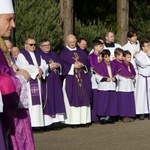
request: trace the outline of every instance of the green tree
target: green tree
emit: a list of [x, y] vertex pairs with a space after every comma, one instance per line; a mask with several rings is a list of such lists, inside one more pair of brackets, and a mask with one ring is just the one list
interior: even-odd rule
[[21, 48], [23, 48], [23, 44], [26, 38], [28, 37], [32, 37], [36, 39], [37, 43], [43, 38], [47, 38], [51, 41], [52, 49], [55, 49], [53, 50], [58, 51], [59, 48], [62, 43], [62, 31], [59, 18], [59, 11], [60, 13], [59, 5], [59, 1], [53, 0], [27, 0], [15, 0], [15, 8], [16, 16], [15, 20], [16, 24], [16, 30], [15, 35], [16, 33], [16, 38], [17, 46]]
[[149, 0], [131, 0], [130, 3], [130, 9], [129, 7], [130, 11], [129, 10], [130, 14], [130, 22], [129, 20], [130, 24], [130, 29], [132, 29], [136, 31], [137, 31], [138, 37], [140, 39], [150, 39], [150, 20], [149, 16], [150, 12], [150, 4]]

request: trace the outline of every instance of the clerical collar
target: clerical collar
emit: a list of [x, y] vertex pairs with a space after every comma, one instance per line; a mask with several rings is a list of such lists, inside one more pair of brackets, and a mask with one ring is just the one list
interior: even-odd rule
[[76, 47], [74, 48], [73, 49], [68, 46], [66, 46], [70, 51], [74, 51], [78, 49]]
[[31, 51], [27, 50], [30, 54], [35, 52], [36, 51]]
[[104, 43], [106, 47], [115, 47], [115, 43], [108, 43], [106, 42]]

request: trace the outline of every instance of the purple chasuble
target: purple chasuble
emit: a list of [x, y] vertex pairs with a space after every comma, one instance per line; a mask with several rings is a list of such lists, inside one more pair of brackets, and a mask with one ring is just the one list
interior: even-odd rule
[[[33, 80], [34, 79], [30, 79], [30, 87], [32, 99], [32, 105], [36, 105], [40, 104], [40, 99], [39, 90], [38, 83], [37, 79]], [[26, 60], [30, 63], [28, 64], [34, 65], [33, 61], [28, 51], [24, 49], [24, 50], [21, 51], [21, 53], [25, 56]], [[40, 66], [41, 62], [41, 58], [39, 54], [36, 52], [34, 52], [38, 65]]]
[[123, 61], [121, 65], [121, 68], [119, 72], [119, 75], [124, 77], [129, 78], [137, 75], [136, 74], [136, 73], [134, 68], [132, 64], [130, 63], [128, 63], [128, 64]]
[[[62, 82], [60, 78], [59, 72], [59, 68], [53, 71], [50, 71], [46, 79], [42, 79], [42, 97], [43, 103], [44, 109], [43, 107], [44, 114], [46, 114], [52, 116], [57, 115], [55, 114], [60, 114], [65, 113], [65, 109], [63, 97], [62, 88]], [[43, 60], [45, 60], [47, 64], [50, 64], [50, 62], [48, 61], [53, 60], [55, 62], [59, 63], [59, 57], [52, 51], [47, 52], [49, 53], [45, 53], [40, 49], [39, 48], [38, 52], [41, 56]]]
[[[101, 76], [105, 78], [109, 78], [110, 77], [108, 71], [106, 62], [103, 60], [98, 64], [97, 64], [95, 68], [94, 69], [95, 72]], [[110, 64], [109, 64], [111, 69], [112, 77], [116, 76], [118, 73], [118, 68], [117, 68], [115, 63], [114, 62], [110, 62]]]
[[88, 73], [84, 73], [84, 68], [80, 69], [74, 69], [74, 75], [68, 75], [69, 72], [71, 68], [71, 65], [75, 63], [75, 59], [82, 63], [83, 63], [89, 70], [90, 66], [87, 56], [85, 52], [78, 48], [76, 49], [78, 50], [71, 51], [66, 47], [61, 51], [60, 56], [60, 58], [63, 69], [63, 76], [66, 80], [66, 91], [70, 106], [80, 107], [81, 106], [89, 106], [90, 104], [92, 93], [91, 83], [90, 76]]

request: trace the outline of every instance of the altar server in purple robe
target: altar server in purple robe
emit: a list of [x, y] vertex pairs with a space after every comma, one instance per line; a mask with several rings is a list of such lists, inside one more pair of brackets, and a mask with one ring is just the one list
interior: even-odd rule
[[51, 49], [50, 42], [48, 39], [42, 39], [40, 42], [40, 48], [38, 51], [38, 52], [44, 61], [45, 60], [48, 65], [50, 64], [50, 68], [48, 73], [47, 74], [45, 79], [42, 79], [42, 90], [43, 92], [42, 97], [43, 103], [44, 121], [44, 125], [47, 126], [52, 125], [51, 128], [53, 129], [53, 128], [57, 129], [56, 126], [55, 126], [51, 124], [64, 121], [65, 108], [64, 103], [62, 89], [62, 82], [60, 78], [60, 76], [62, 73], [62, 68], [60, 63], [59, 58]]
[[140, 115], [140, 120], [144, 120], [145, 116], [145, 114], [149, 114], [150, 117], [150, 58], [148, 56], [147, 52], [150, 51], [150, 42], [147, 40], [143, 40], [139, 42], [141, 43], [140, 44], [141, 50], [138, 54], [135, 55], [135, 60], [138, 67], [138, 73], [137, 84], [136, 101], [136, 114], [139, 115]]
[[93, 68], [99, 63], [102, 61], [101, 53], [104, 47], [104, 45], [101, 41], [97, 40], [93, 40], [92, 43], [92, 47], [94, 51], [94, 52], [89, 55], [88, 58], [90, 62], [91, 66], [91, 74], [92, 90], [92, 98], [91, 113], [92, 121], [95, 122], [99, 121], [99, 118], [96, 113], [96, 105], [98, 97], [97, 90], [97, 84], [95, 78], [95, 73], [93, 72]]
[[21, 51], [22, 52], [18, 55], [17, 62], [17, 67], [18, 65], [19, 69], [23, 69], [27, 71], [31, 76], [31, 78], [29, 82], [28, 82], [29, 106], [29, 112], [30, 114], [32, 127], [43, 127], [44, 125], [43, 111], [43, 107], [41, 93], [41, 82], [40, 78], [45, 78], [46, 71], [48, 70], [48, 66], [45, 61], [46, 60], [43, 60], [39, 54], [40, 53], [35, 52], [36, 46], [36, 41], [32, 38], [30, 37], [25, 40], [24, 49], [25, 47], [25, 49]]
[[124, 51], [124, 60], [121, 64], [121, 67], [119, 73], [118, 82], [117, 95], [119, 106], [119, 114], [122, 118], [122, 121], [125, 122], [130, 122], [134, 120], [135, 119], [131, 118], [136, 116], [135, 110], [135, 106], [134, 89], [135, 79], [136, 73], [134, 67], [131, 63], [131, 53], [128, 51]]
[[63, 69], [63, 74], [62, 74], [64, 79], [63, 84], [63, 89], [64, 99], [66, 110], [66, 117], [64, 123], [66, 124], [73, 125], [75, 125], [71, 127], [77, 127], [78, 125], [87, 126], [91, 121], [91, 113], [90, 109], [91, 95], [92, 92], [91, 87], [91, 82], [90, 77], [88, 73], [90, 66], [87, 56], [85, 52], [79, 48], [76, 47], [76, 37], [73, 35], [68, 35], [67, 39], [66, 40], [66, 46], [61, 50], [60, 55], [61, 62]]
[[100, 118], [100, 123], [103, 124], [107, 124], [114, 123], [110, 116], [117, 116], [118, 114], [118, 106], [116, 94], [116, 85], [118, 73], [118, 68], [117, 70], [116, 64], [110, 61], [110, 51], [106, 49], [105, 49], [101, 52], [102, 56], [102, 60], [103, 59], [94, 69], [94, 70], [96, 74], [96, 81], [98, 86], [98, 90], [99, 98], [97, 101], [96, 113]]
[[116, 48], [114, 52], [115, 58], [113, 61], [116, 65], [118, 67], [118, 71], [119, 71], [123, 60], [123, 50], [120, 48]]

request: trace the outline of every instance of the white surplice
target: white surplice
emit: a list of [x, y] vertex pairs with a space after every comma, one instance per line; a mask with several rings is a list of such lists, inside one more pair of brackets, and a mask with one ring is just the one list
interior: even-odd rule
[[131, 44], [131, 42], [129, 41], [123, 46], [123, 50], [126, 50], [130, 51], [131, 55], [131, 62], [133, 65], [136, 71], [137, 69], [137, 68], [134, 57], [134, 53], [137, 51], [140, 51], [140, 48], [139, 41], [137, 41], [137, 44]]
[[36, 79], [37, 78], [38, 82], [39, 90], [40, 100], [40, 104], [36, 105], [32, 105], [32, 99], [30, 87], [30, 82], [28, 82], [28, 87], [29, 103], [29, 110], [31, 121], [32, 128], [33, 127], [39, 127], [44, 126], [44, 122], [43, 109], [42, 105], [41, 90], [41, 82], [37, 77], [38, 73], [39, 73], [39, 71], [38, 67], [40, 67], [42, 69], [43, 73], [42, 77], [45, 78], [45, 76], [47, 72], [46, 72], [48, 68], [48, 66], [45, 61], [41, 58], [41, 65], [39, 66], [38, 65], [35, 55], [33, 52], [29, 52], [30, 55], [34, 64], [34, 65], [29, 64], [29, 63], [26, 58], [25, 58], [23, 54], [20, 53], [18, 56], [17, 61], [17, 67], [18, 65], [19, 69], [23, 69], [27, 71], [31, 76], [32, 79]]
[[110, 60], [114, 60], [115, 58], [114, 52], [116, 48], [122, 48], [122, 46], [120, 44], [116, 43], [114, 43], [114, 47], [106, 47], [104, 44], [104, 49], [109, 49], [110, 53], [111, 53], [110, 56]]
[[138, 69], [138, 78], [137, 83], [136, 100], [135, 99], [136, 107], [136, 114], [146, 114], [150, 112], [149, 110], [150, 106], [149, 103], [150, 105], [150, 59], [147, 55], [147, 54], [142, 51], [139, 51], [141, 52], [136, 55], [135, 54], [135, 59]]

